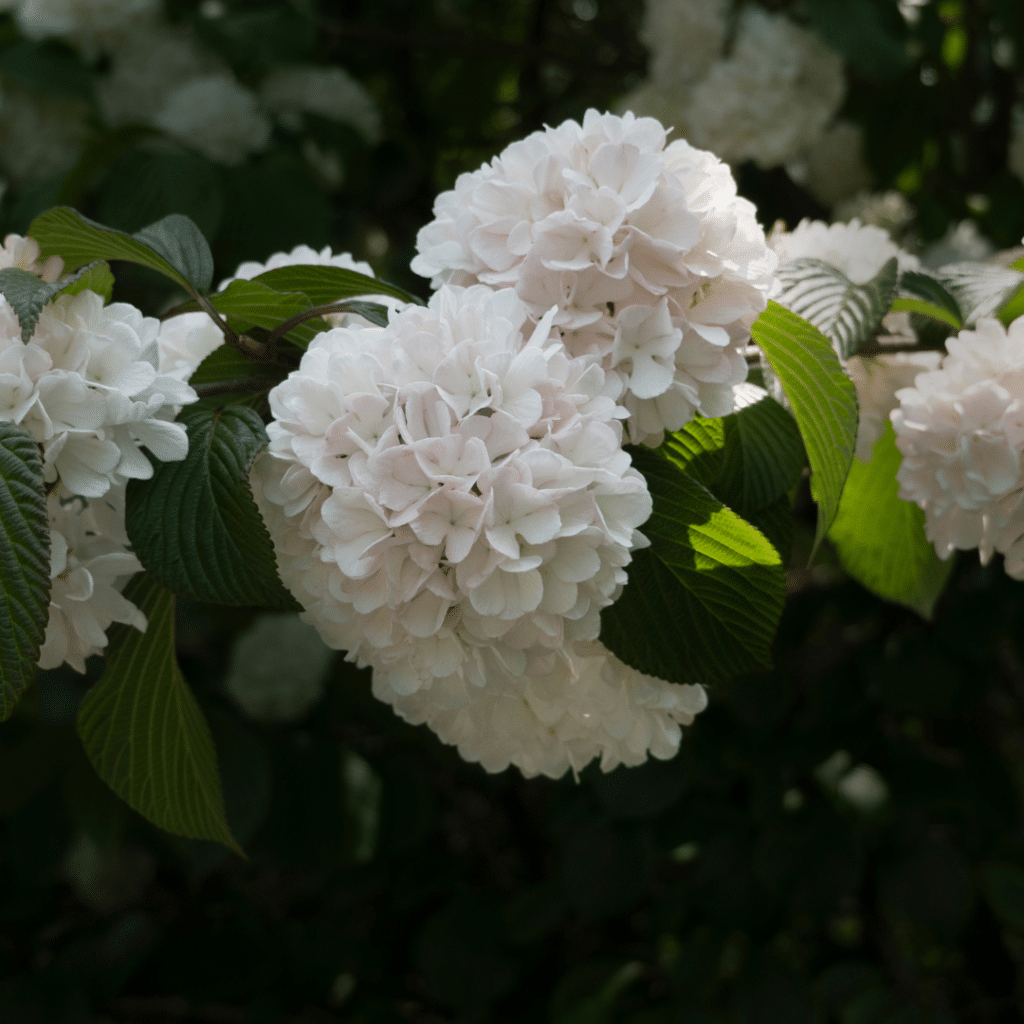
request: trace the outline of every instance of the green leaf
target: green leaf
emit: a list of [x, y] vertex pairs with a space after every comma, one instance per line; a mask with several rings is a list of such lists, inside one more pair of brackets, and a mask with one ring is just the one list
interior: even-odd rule
[[[295, 291], [279, 291], [258, 279], [253, 281], [235, 280], [225, 290], [210, 297], [210, 302], [217, 311], [246, 327], [254, 326], [272, 330], [291, 317], [310, 309], [317, 304], [305, 294]], [[328, 329], [328, 323], [317, 316], [289, 330], [287, 337], [305, 348], [316, 334]]]
[[1024, 283], [1024, 272], [995, 265], [967, 262], [943, 266], [937, 273], [938, 278], [956, 300], [963, 315], [963, 326], [973, 327], [979, 319], [993, 315], [1012, 299]]
[[[66, 269], [73, 270], [97, 260], [121, 260], [145, 266], [166, 276], [193, 295], [208, 288], [213, 266], [208, 247], [195, 225], [182, 215], [173, 215], [133, 236], [91, 221], [70, 207], [56, 207], [38, 215], [29, 227], [28, 234], [39, 242], [42, 256], [59, 255], [64, 259]], [[178, 266], [169, 257], [180, 260], [183, 266]]]
[[901, 274], [899, 282], [899, 291], [906, 295], [923, 300], [931, 305], [939, 307], [947, 312], [953, 320], [944, 320], [958, 329], [963, 323], [963, 314], [956, 299], [934, 276], [916, 271], [906, 271]]
[[722, 502], [745, 516], [769, 505], [786, 495], [801, 472], [806, 461], [799, 430], [792, 415], [777, 402], [766, 396], [719, 420], [696, 417], [679, 432], [669, 435], [658, 451], [714, 493]]
[[784, 568], [788, 567], [791, 560], [795, 522], [792, 506], [788, 496], [781, 498], [767, 506], [752, 512], [744, 511], [743, 517], [765, 535], [779, 553]]
[[208, 725], [177, 664], [174, 651], [175, 598], [147, 576], [137, 577], [129, 586], [125, 595], [141, 609], [149, 621], [145, 632], [120, 626], [112, 636], [103, 677], [84, 699], [78, 716], [78, 728], [86, 753], [100, 777], [135, 810], [162, 829], [188, 838], [215, 840], [242, 854], [227, 824], [216, 753]]
[[982, 867], [982, 887], [989, 905], [1003, 923], [1018, 931], [1024, 932], [1024, 869], [1015, 865], [1006, 863], [989, 863]]
[[252, 279], [278, 291], [298, 291], [308, 296], [313, 305], [322, 305], [351, 297], [375, 295], [387, 295], [412, 303], [423, 305], [423, 300], [399, 286], [343, 268], [315, 265], [293, 265], [267, 271]]
[[784, 601], [785, 579], [778, 551], [756, 528], [720, 503], [709, 491], [656, 453], [637, 448], [633, 460], [646, 478], [654, 500], [654, 512], [642, 529], [652, 547], [634, 552], [627, 585], [621, 597], [602, 613], [602, 641], [623, 661], [644, 673], [677, 683], [716, 682], [772, 665], [770, 649]]
[[920, 299], [904, 297], [898, 297], [892, 303], [891, 312], [908, 312], [923, 316], [947, 325], [955, 329], [959, 329], [960, 325], [958, 317], [948, 310], [927, 301]]
[[213, 257], [206, 239], [196, 224], [187, 216], [175, 213], [167, 216], [135, 233], [133, 237], [161, 256], [185, 278], [197, 292], [204, 293], [210, 289], [214, 268]]
[[854, 386], [844, 372], [831, 344], [818, 330], [784, 307], [770, 300], [767, 310], [758, 317], [752, 328], [753, 339], [762, 348], [792, 407], [811, 467], [810, 492], [819, 507], [814, 549], [827, 533], [838, 511], [844, 483], [852, 463], [857, 431], [858, 413]]
[[356, 314], [378, 327], [387, 327], [389, 322], [388, 307], [375, 303], [357, 301], [345, 302], [343, 308], [338, 311]]
[[41, 461], [38, 447], [30, 435], [11, 423], [0, 423], [0, 604], [0, 722], [9, 717], [22, 693], [34, 676], [49, 617], [50, 575], [50, 533]]
[[862, 285], [856, 285], [840, 270], [819, 260], [806, 258], [792, 261], [779, 268], [778, 277], [783, 287], [778, 302], [818, 329], [833, 342], [840, 357], [845, 360], [855, 353], [878, 327], [891, 306], [896, 289], [898, 272], [897, 260], [894, 256], [883, 266], [874, 279]]
[[22, 340], [27, 344], [31, 339], [44, 305], [67, 290], [70, 294], [76, 294], [95, 283], [101, 287], [106, 287], [108, 277], [112, 288], [113, 278], [106, 263], [94, 263], [81, 268], [71, 275], [53, 283], [48, 283], [30, 271], [14, 267], [0, 270], [0, 291], [7, 300], [18, 318], [21, 329]]
[[999, 319], [1006, 327], [1019, 317], [1024, 314], [1024, 285], [1014, 293], [1009, 298], [998, 314]]
[[93, 94], [93, 77], [88, 67], [75, 52], [51, 41], [38, 42], [24, 42], [4, 51], [0, 57], [0, 74], [6, 80], [31, 92], [54, 96], [71, 96], [89, 100]]
[[126, 527], [136, 554], [155, 579], [174, 593], [197, 601], [240, 606], [300, 610], [298, 604], [279, 580], [273, 546], [249, 488], [248, 472], [257, 454], [268, 442], [261, 418], [250, 408], [234, 405], [218, 409], [198, 408], [186, 409], [179, 418], [188, 431], [189, 451], [185, 461], [158, 464], [150, 481], [131, 481], [127, 490]]
[[251, 382], [254, 389], [270, 388], [289, 374], [289, 367], [276, 363], [262, 363], [253, 361], [233, 347], [225, 344], [216, 349], [205, 358], [189, 378], [189, 382], [192, 387], [201, 390], [204, 385], [215, 385], [230, 382]]
[[102, 296], [105, 304], [111, 301], [115, 280], [109, 264], [103, 260], [88, 265], [72, 276], [68, 283], [61, 289], [61, 294], [74, 295], [86, 290], [90, 290]]
[[891, 425], [887, 423], [883, 435], [876, 443], [870, 463], [853, 462], [843, 493], [838, 514], [829, 532], [843, 566], [852, 577], [882, 598], [911, 607], [925, 618], [930, 618], [953, 565], [953, 560], [941, 561], [925, 535], [924, 512], [914, 504], [899, 499], [896, 476], [901, 460]]

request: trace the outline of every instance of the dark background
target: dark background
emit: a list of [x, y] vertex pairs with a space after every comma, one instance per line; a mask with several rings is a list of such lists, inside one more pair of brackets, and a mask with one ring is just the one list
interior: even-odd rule
[[[832, 568], [791, 570], [792, 593], [776, 645], [776, 671], [717, 688], [674, 761], [557, 782], [488, 775], [372, 699], [367, 677], [336, 659], [326, 698], [295, 726], [257, 724], [241, 714], [222, 690], [229, 649], [249, 613], [185, 606], [178, 617], [181, 665], [208, 713], [220, 751], [229, 818], [250, 859], [164, 835], [118, 803], [91, 770], [73, 730], [78, 700], [100, 671], [45, 673], [14, 719], [0, 730], [0, 1021], [16, 1024], [158, 1024], [191, 1021], [255, 1024], [547, 1022], [554, 1024], [736, 1024], [1008, 1022], [1022, 1019], [1024, 950], [1024, 589], [963, 555], [932, 623], [874, 598]], [[372, 89], [384, 113], [384, 139], [372, 148], [354, 132], [324, 121], [311, 129], [345, 154], [346, 186], [333, 195], [316, 184], [299, 155], [300, 139], [278, 130], [272, 150], [233, 169], [97, 124], [82, 162], [65, 175], [6, 193], [1, 213], [8, 229], [23, 229], [37, 210], [65, 201], [114, 226], [133, 230], [171, 211], [192, 214], [212, 241], [221, 272], [301, 243], [352, 250], [388, 278], [426, 292], [406, 268], [437, 191], [526, 132], [613, 102], [644, 79], [646, 52], [636, 39], [643, 8], [631, 0], [600, 0], [591, 19], [557, 0], [403, 0], [310, 4], [236, 3], [216, 22], [197, 17], [194, 4], [172, 4], [171, 17], [193, 20], [245, 82], [287, 60], [341, 63]], [[993, 39], [1008, 35], [1024, 46], [1024, 7], [1015, 0], [928, 4], [911, 30], [889, 0], [811, 0], [766, 5], [812, 21], [846, 57], [851, 88], [842, 115], [863, 125], [878, 190], [901, 184], [918, 210], [917, 237], [932, 241], [967, 215], [1001, 248], [1018, 243], [1024, 230], [1024, 187], [1005, 167], [1017, 70], [993, 63]], [[743, 166], [736, 175], [766, 222], [826, 213], [784, 173]], [[889, 797], [868, 814], [842, 795], [819, 767], [841, 751], [882, 778]], [[70, 842], [84, 834], [94, 853], [89, 885], [63, 867]], [[120, 291], [151, 308], [164, 297], [146, 277], [126, 273]], [[994, 114], [982, 125], [973, 114], [985, 94], [995, 98]], [[967, 35], [962, 60], [951, 60], [950, 32]], [[3, 22], [2, 46], [20, 46], [13, 23]], [[173, 158], [178, 174], [142, 173]], [[45, 44], [67, 64], [81, 59], [57, 44]], [[936, 71], [935, 85], [921, 84], [922, 66]]]

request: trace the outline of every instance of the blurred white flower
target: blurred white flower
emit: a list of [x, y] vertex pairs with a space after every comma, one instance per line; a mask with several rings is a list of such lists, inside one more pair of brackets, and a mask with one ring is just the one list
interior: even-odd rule
[[862, 224], [880, 227], [887, 231], [893, 239], [897, 239], [905, 233], [915, 216], [916, 210], [900, 192], [892, 190], [882, 193], [862, 192], [840, 203], [833, 212], [833, 220], [843, 222], [852, 222], [855, 218]]
[[867, 189], [871, 185], [872, 175], [864, 160], [864, 140], [862, 127], [854, 123], [839, 119], [821, 134], [813, 143], [804, 158], [806, 173], [802, 183], [821, 204], [831, 209], [841, 202]]
[[256, 96], [227, 73], [214, 73], [185, 82], [171, 93], [154, 121], [155, 125], [184, 145], [196, 150], [215, 162], [230, 165], [241, 163], [251, 154], [263, 151], [269, 144], [272, 130], [270, 122], [259, 106]]
[[688, 0], [684, 3], [674, 0], [647, 0], [639, 37], [651, 54], [648, 69], [649, 78], [663, 88], [680, 88], [696, 82], [704, 76], [721, 54], [726, 38], [729, 0]]
[[296, 66], [279, 68], [271, 72], [261, 85], [260, 94], [264, 105], [282, 125], [297, 132], [303, 127], [303, 114], [314, 114], [333, 121], [351, 125], [370, 142], [379, 141], [381, 129], [380, 113], [372, 96], [364, 86], [341, 67]]
[[51, 256], [40, 264], [39, 259], [41, 250], [39, 244], [35, 239], [14, 234], [10, 234], [5, 237], [3, 247], [0, 251], [0, 269], [16, 268], [30, 271], [48, 283], [53, 283], [61, 278], [65, 261], [59, 256]]
[[888, 799], [889, 789], [884, 779], [877, 770], [867, 764], [859, 764], [854, 767], [838, 781], [836, 788], [837, 794], [857, 811], [866, 816], [871, 816], [881, 809]]
[[4, 82], [0, 95], [0, 171], [16, 184], [41, 181], [68, 170], [78, 159], [88, 130], [88, 108], [85, 102], [74, 98], [44, 95], [23, 90]]
[[234, 642], [225, 688], [243, 710], [253, 718], [270, 721], [296, 721], [323, 696], [325, 677], [334, 652], [324, 644], [315, 628], [292, 613], [266, 613], [258, 616]]
[[184, 83], [208, 74], [223, 71], [223, 64], [216, 55], [202, 47], [190, 33], [180, 28], [164, 24], [157, 24], [129, 34], [112, 49], [110, 70], [96, 80], [97, 103], [107, 124], [113, 127], [129, 124], [151, 124], [164, 107], [171, 94]]
[[0, 418], [21, 425], [42, 445], [46, 480], [61, 481], [63, 493], [95, 498], [131, 478], [148, 479], [154, 471], [141, 446], [163, 462], [183, 459], [188, 451], [184, 426], [169, 421], [180, 406], [196, 400], [196, 394], [179, 378], [157, 372], [159, 322], [124, 302], [104, 306], [102, 297], [88, 290], [73, 296], [63, 295], [44, 308], [29, 344], [22, 342], [19, 322], [6, 299], [0, 300]]
[[778, 256], [780, 267], [799, 259], [810, 258], [819, 260], [839, 269], [855, 284], [864, 284], [873, 279], [891, 258], [896, 257], [900, 270], [918, 269], [919, 263], [917, 258], [901, 249], [892, 240], [886, 231], [876, 226], [863, 224], [855, 219], [848, 223], [827, 223], [805, 219], [791, 232], [782, 230], [773, 231], [768, 243]]
[[464, 759], [479, 763], [491, 773], [516, 765], [526, 777], [544, 775], [557, 779], [570, 769], [576, 773], [596, 757], [604, 771], [643, 763], [649, 756], [667, 760], [678, 752], [683, 727], [707, 706], [707, 696], [702, 686], [673, 684], [640, 673], [624, 664], [598, 642], [578, 642], [534, 660], [524, 675], [499, 666], [488, 673], [486, 686], [467, 686], [457, 690], [422, 689], [410, 695], [400, 695], [374, 681], [374, 693], [411, 724], [426, 724], [445, 742], [456, 746]]
[[782, 164], [811, 148], [843, 102], [846, 86], [842, 59], [811, 33], [799, 27], [783, 15], [771, 14], [756, 6], [746, 6], [740, 14], [735, 41], [729, 57], [717, 63], [691, 92], [681, 127], [695, 145], [708, 149], [731, 163], [752, 160], [765, 169]]
[[378, 686], [402, 695], [433, 688], [439, 700], [460, 700], [498, 671], [522, 675], [532, 652], [556, 651], [572, 640], [597, 638], [600, 610], [617, 597], [652, 503], [644, 481], [621, 448], [620, 409], [608, 394], [605, 375], [593, 356], [570, 359], [551, 331], [550, 314], [535, 330], [513, 290], [442, 288], [427, 307], [411, 306], [391, 318], [388, 328], [338, 328], [317, 336], [291, 377], [271, 392], [270, 449], [254, 466], [253, 482], [278, 553], [281, 575], [329, 645], [374, 668]]
[[698, 411], [713, 417], [732, 411], [732, 388], [747, 376], [742, 350], [749, 337], [749, 325], [765, 305], [775, 265], [751, 203], [738, 197], [730, 170], [715, 157], [680, 140], [665, 147], [665, 129], [654, 119], [599, 114], [591, 109], [581, 125], [571, 120], [515, 143], [477, 171], [460, 176], [453, 191], [442, 193], [435, 202], [435, 220], [420, 231], [413, 271], [432, 278], [432, 286], [481, 282], [494, 287], [513, 286], [537, 322], [555, 306], [554, 322], [571, 356], [594, 355], [623, 382], [630, 438], [635, 442], [659, 443], [664, 430], [678, 430]]
[[974, 330], [965, 330], [946, 342], [947, 353], [939, 369], [917, 375], [913, 386], [897, 392], [900, 407], [891, 414], [903, 460], [897, 475], [902, 499], [916, 502], [925, 512], [926, 532], [941, 559], [949, 556], [953, 550], [978, 548], [984, 563], [996, 550], [1006, 554], [1005, 569], [1014, 578], [1024, 577], [1024, 518], [1021, 452], [1024, 447], [1024, 319], [1015, 320], [1008, 329], [995, 319], [981, 319]]
[[16, 11], [16, 19], [23, 34], [30, 39], [61, 37], [90, 57], [108, 50], [133, 30], [153, 21], [162, 7], [162, 0], [21, 0]]
[[995, 245], [981, 233], [975, 221], [969, 218], [949, 227], [944, 238], [926, 245], [921, 254], [921, 263], [926, 267], [937, 269], [953, 263], [985, 261], [995, 253], [996, 249]]
[[125, 487], [110, 489], [102, 498], [86, 501], [77, 497], [62, 501], [54, 492], [48, 500], [51, 535], [51, 591], [48, 625], [38, 664], [43, 669], [56, 668], [65, 662], [78, 671], [85, 673], [85, 659], [104, 652], [107, 642], [106, 630], [116, 621], [146, 631], [146, 619], [142, 612], [121, 594], [121, 586], [143, 567], [130, 551], [124, 524]]

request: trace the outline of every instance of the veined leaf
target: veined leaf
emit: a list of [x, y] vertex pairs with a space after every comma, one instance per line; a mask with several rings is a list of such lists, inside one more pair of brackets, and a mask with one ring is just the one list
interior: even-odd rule
[[103, 677], [82, 701], [77, 727], [87, 754], [98, 774], [122, 799], [151, 822], [168, 831], [188, 838], [214, 840], [242, 853], [226, 822], [216, 753], [208, 725], [174, 658], [174, 597], [147, 576], [136, 577], [125, 593], [145, 614], [149, 624], [145, 632], [122, 626], [112, 636]]
[[853, 460], [858, 420], [855, 387], [846, 375], [830, 343], [818, 330], [784, 307], [770, 301], [767, 310], [759, 316], [752, 328], [753, 339], [762, 348], [792, 407], [812, 471], [810, 483], [812, 496], [819, 507], [815, 549], [829, 529], [837, 514], [845, 480]]
[[267, 271], [252, 279], [279, 292], [298, 291], [308, 296], [313, 305], [322, 305], [352, 297], [386, 295], [411, 303], [423, 305], [423, 300], [399, 286], [343, 268], [317, 265], [292, 265]]
[[95, 290], [106, 289], [107, 300], [112, 289], [113, 279], [107, 264], [102, 261], [79, 268], [76, 272], [54, 283], [47, 283], [36, 274], [24, 269], [13, 267], [0, 270], [0, 291], [7, 300], [18, 318], [23, 342], [27, 343], [31, 340], [43, 308], [49, 302], [64, 292], [74, 294], [97, 285]]
[[[259, 281], [235, 280], [222, 292], [210, 297], [210, 302], [218, 312], [248, 327], [255, 326], [272, 330], [291, 317], [310, 309], [316, 304], [304, 293], [293, 291], [279, 291]], [[320, 316], [300, 323], [288, 333], [287, 337], [305, 348], [316, 334], [328, 329], [328, 324]]]
[[627, 585], [617, 602], [602, 612], [602, 641], [622, 660], [642, 672], [676, 683], [715, 682], [771, 665], [770, 648], [783, 605], [785, 582], [779, 553], [755, 527], [724, 506], [706, 489], [658, 454], [638, 449], [633, 457], [646, 478], [654, 500], [654, 512], [642, 529], [652, 547], [634, 552]]
[[69, 272], [98, 260], [121, 260], [145, 266], [165, 275], [192, 295], [205, 292], [209, 287], [213, 270], [213, 261], [206, 241], [192, 221], [179, 214], [169, 216], [134, 235], [106, 227], [88, 219], [74, 209], [65, 206], [52, 208], [36, 218], [29, 227], [29, 235], [39, 242], [42, 256], [61, 255]]
[[871, 461], [867, 464], [854, 460], [846, 481], [838, 514], [829, 532], [843, 566], [853, 578], [884, 599], [909, 606], [926, 618], [930, 618], [953, 565], [953, 559], [942, 562], [925, 536], [924, 513], [915, 504], [899, 499], [896, 476], [901, 460], [892, 426], [886, 422], [885, 431], [875, 445]]
[[781, 266], [777, 274], [784, 290], [778, 299], [779, 303], [810, 323], [833, 342], [839, 355], [844, 360], [854, 354], [876, 329], [890, 308], [896, 289], [898, 273], [897, 261], [894, 256], [881, 269], [872, 281], [857, 286], [840, 270], [822, 261], [808, 258], [796, 260]]
[[958, 328], [962, 325], [963, 319], [962, 311], [955, 297], [934, 277], [923, 272], [907, 270], [901, 274], [899, 282], [899, 292], [903, 295], [919, 299], [945, 310], [955, 322], [949, 320], [945, 321]]
[[799, 430], [792, 415], [763, 392], [764, 397], [719, 420], [696, 417], [681, 430], [668, 436], [658, 451], [710, 490], [726, 505], [745, 516], [775, 502], [789, 491], [805, 464], [805, 456]]
[[254, 389], [271, 387], [289, 374], [289, 367], [276, 363], [255, 362], [236, 349], [226, 344], [216, 349], [201, 362], [189, 379], [190, 386], [201, 390], [204, 385], [211, 385], [233, 382], [251, 381]]
[[891, 312], [908, 312], [923, 316], [947, 325], [957, 330], [960, 326], [959, 318], [949, 310], [922, 299], [907, 297], [898, 297], [892, 303]]
[[50, 533], [39, 448], [30, 435], [12, 423], [0, 423], [0, 722], [10, 716], [22, 693], [34, 676], [49, 617], [50, 576]]
[[995, 315], [1006, 302], [1011, 299], [1024, 283], [1024, 275], [1021, 271], [987, 264], [965, 262], [944, 266], [937, 271], [938, 278], [956, 300], [963, 314], [963, 326], [973, 327], [979, 319]]
[[179, 418], [188, 431], [189, 451], [185, 461], [158, 464], [150, 481], [131, 481], [127, 490], [126, 527], [137, 556], [154, 578], [174, 593], [202, 602], [299, 610], [299, 606], [280, 581], [271, 540], [251, 494], [247, 475], [254, 459], [268, 441], [261, 418], [251, 409], [237, 404], [217, 409], [197, 407], [185, 410]]

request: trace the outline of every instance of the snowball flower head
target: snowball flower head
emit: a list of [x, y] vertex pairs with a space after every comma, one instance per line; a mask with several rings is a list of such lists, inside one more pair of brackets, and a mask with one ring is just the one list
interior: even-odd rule
[[649, 73], [651, 80], [662, 86], [677, 89], [693, 83], [705, 75], [720, 55], [726, 39], [727, 29], [728, 0], [687, 0], [686, 4], [675, 0], [647, 0], [639, 38], [650, 52]]
[[939, 369], [917, 375], [913, 386], [897, 392], [900, 405], [891, 415], [903, 461], [897, 475], [902, 499], [916, 502], [925, 512], [927, 536], [943, 559], [955, 549], [978, 548], [984, 561], [996, 550], [1006, 554], [1006, 571], [1016, 578], [1024, 578], [1024, 519], [1021, 453], [1024, 448], [1024, 319], [1015, 320], [1008, 329], [995, 319], [982, 319], [974, 330], [965, 330], [945, 343], [948, 351]]
[[177, 315], [159, 323], [157, 371], [162, 374], [172, 374], [186, 381], [205, 358], [224, 343], [224, 334], [206, 312], [191, 312]]
[[179, 406], [195, 401], [197, 396], [182, 380], [156, 370], [159, 323], [125, 302], [104, 306], [102, 296], [87, 290], [72, 296], [64, 294], [44, 308], [29, 343], [22, 342], [20, 323], [6, 300], [0, 301], [0, 419], [21, 425], [42, 445], [46, 480], [61, 482], [63, 493], [97, 498], [131, 478], [151, 478], [153, 467], [140, 446], [162, 461], [182, 460], [188, 451], [185, 427], [171, 421]]
[[40, 263], [40, 247], [36, 239], [10, 234], [5, 237], [3, 247], [0, 251], [0, 269], [16, 268], [29, 271], [48, 283], [53, 283], [60, 279], [65, 264], [60, 256], [51, 256]]
[[263, 151], [270, 142], [271, 124], [260, 108], [255, 95], [226, 73], [215, 73], [188, 81], [172, 92], [155, 120], [155, 125], [185, 145], [194, 148], [215, 162], [230, 165], [241, 163], [252, 153]]
[[51, 544], [51, 588], [49, 618], [39, 661], [40, 668], [51, 669], [66, 663], [79, 672], [85, 673], [85, 660], [90, 656], [103, 653], [107, 643], [106, 631], [114, 621], [146, 631], [146, 619], [142, 612], [121, 594], [119, 585], [143, 568], [131, 551], [125, 529], [124, 486], [109, 491], [103, 498], [86, 501], [78, 497], [62, 501], [55, 492], [48, 498]]
[[597, 639], [600, 609], [619, 596], [633, 547], [643, 542], [637, 531], [652, 511], [647, 485], [621, 448], [620, 409], [609, 395], [607, 378], [594, 356], [571, 358], [552, 332], [553, 311], [535, 328], [513, 290], [443, 287], [426, 307], [412, 306], [392, 316], [388, 328], [340, 327], [316, 336], [297, 371], [271, 392], [270, 450], [254, 467], [254, 486], [277, 550], [281, 575], [327, 643], [375, 669], [376, 685], [402, 697], [429, 688], [440, 703], [462, 702], [496, 672], [523, 675], [534, 652], [556, 651], [570, 641]]
[[479, 763], [489, 772], [499, 772], [514, 764], [528, 777], [542, 774], [557, 779], [570, 769], [577, 773], [590, 761], [599, 757], [602, 770], [609, 772], [620, 765], [637, 766], [650, 756], [669, 760], [679, 749], [682, 726], [692, 724], [695, 715], [708, 705], [703, 686], [673, 684], [642, 674], [624, 664], [597, 641], [571, 643], [565, 650], [536, 659], [525, 676], [499, 669], [488, 676], [487, 686], [468, 688], [460, 701], [438, 701], [432, 689], [401, 697], [375, 681], [373, 692], [413, 724], [426, 724], [445, 742], [457, 746], [462, 758]]
[[263, 83], [260, 92], [263, 103], [283, 125], [293, 130], [300, 130], [303, 124], [303, 114], [308, 113], [353, 126], [371, 143], [379, 140], [381, 129], [380, 113], [373, 98], [363, 85], [341, 67], [300, 66], [275, 69]]
[[655, 119], [590, 112], [581, 124], [573, 121], [532, 134], [474, 172], [460, 176], [453, 191], [442, 193], [435, 202], [435, 220], [420, 231], [412, 268], [438, 286], [444, 282], [514, 287], [536, 323], [556, 306], [554, 322], [571, 356], [592, 355], [622, 379], [631, 440], [659, 444], [663, 431], [679, 429], [698, 411], [714, 417], [732, 411], [732, 387], [746, 377], [746, 365], [741, 351], [749, 336], [749, 325], [765, 305], [775, 263], [750, 203], [738, 197], [730, 170], [714, 156], [679, 140], [666, 146], [666, 130]]
[[843, 103], [845, 84], [842, 60], [815, 36], [781, 15], [771, 14], [752, 4], [741, 11], [731, 56], [716, 64], [692, 92], [686, 112], [685, 128], [694, 143], [711, 150], [732, 163], [751, 159], [764, 168], [780, 165], [808, 150]]
[[840, 119], [822, 133], [811, 147], [806, 156], [806, 175], [802, 182], [815, 198], [825, 206], [831, 208], [843, 201], [868, 189], [872, 182], [872, 175], [864, 160], [864, 133], [860, 125]]

